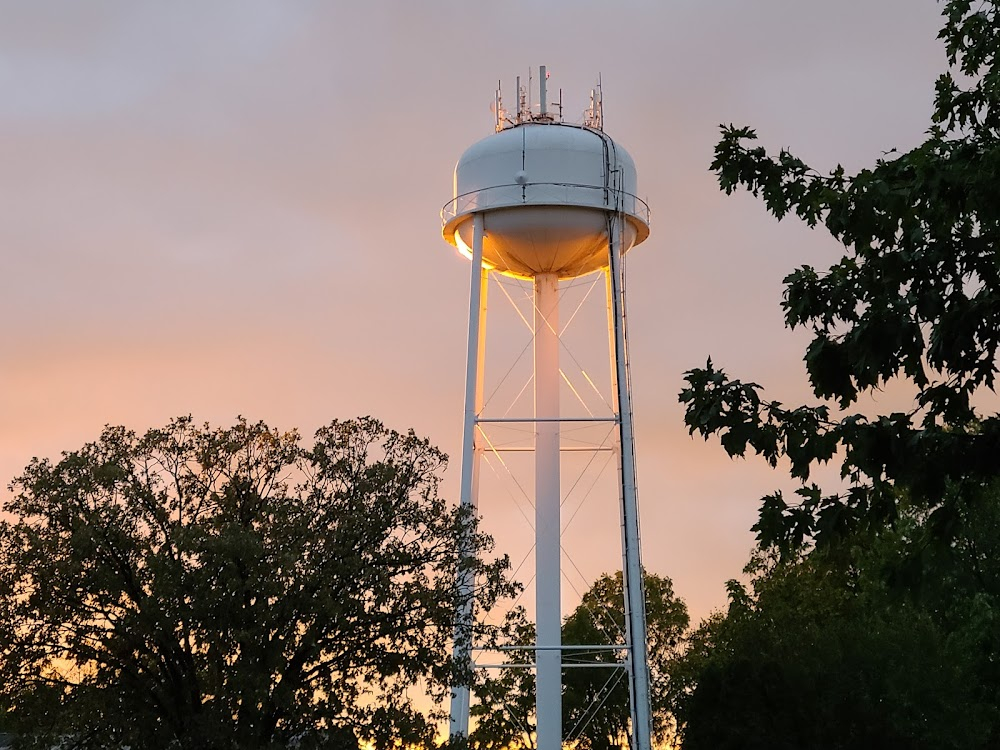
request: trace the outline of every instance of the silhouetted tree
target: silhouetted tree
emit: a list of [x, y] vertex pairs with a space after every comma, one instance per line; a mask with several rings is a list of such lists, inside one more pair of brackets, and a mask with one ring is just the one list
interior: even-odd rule
[[[712, 167], [726, 193], [747, 188], [780, 220], [791, 212], [812, 227], [822, 226], [845, 247], [843, 257], [824, 271], [804, 265], [784, 278], [785, 325], [807, 328], [812, 336], [803, 358], [817, 404], [792, 407], [762, 398], [760, 385], [733, 379], [712, 364], [686, 373], [686, 422], [692, 434], [717, 435], [731, 457], [754, 451], [775, 466], [783, 457], [801, 486], [793, 503], [777, 492], [761, 500], [752, 591], [731, 582], [729, 611], [702, 624], [673, 675], [674, 711], [683, 726], [686, 748], [1000, 747], [1000, 626], [996, 534], [1000, 520], [1000, 416], [988, 395], [995, 387], [1000, 329], [1000, 22], [997, 0], [947, 0], [941, 33], [950, 69], [937, 79], [933, 118], [924, 143], [906, 153], [889, 152], [872, 167], [849, 176], [841, 166], [823, 175], [785, 150], [773, 155], [753, 143], [757, 134], [747, 127], [723, 127]], [[916, 395], [909, 411], [873, 416], [858, 412], [857, 399], [894, 381], [907, 382]], [[846, 490], [826, 493], [809, 478], [817, 463], [839, 461]]]
[[[946, 555], [926, 538], [935, 532], [918, 517], [905, 510], [898, 529], [866, 534], [780, 559], [776, 552], [757, 553], [746, 570], [753, 577], [750, 588], [731, 580], [728, 612], [710, 617], [688, 637], [688, 648], [672, 670], [670, 707], [680, 726], [684, 750], [719, 749], [777, 750], [808, 747], [823, 750], [874, 747], [969, 750], [994, 748], [1000, 740], [1000, 619], [1000, 572], [997, 525], [1000, 520], [1000, 505], [983, 506], [976, 518], [966, 518], [968, 531]], [[916, 573], [923, 584], [899, 586], [899, 578]]]
[[491, 542], [473, 529], [470, 516], [448, 505], [438, 494], [439, 473], [447, 458], [421, 438], [388, 430], [372, 418], [334, 422], [316, 432], [314, 445], [303, 446], [299, 436], [241, 420], [226, 429], [199, 427], [186, 417], [140, 435], [120, 427], [107, 427], [99, 439], [54, 461], [35, 459], [12, 485], [15, 496], [5, 509], [14, 519], [0, 524], [0, 695], [27, 735], [46, 748], [58, 736], [78, 747], [212, 749], [355, 747], [363, 739], [385, 748], [396, 742], [431, 742], [436, 718], [411, 702], [407, 689], [419, 682], [438, 700], [447, 693], [450, 645], [456, 608], [455, 565], [460, 537], [469, 534], [482, 607], [512, 590], [503, 577], [507, 561], [481, 562]]

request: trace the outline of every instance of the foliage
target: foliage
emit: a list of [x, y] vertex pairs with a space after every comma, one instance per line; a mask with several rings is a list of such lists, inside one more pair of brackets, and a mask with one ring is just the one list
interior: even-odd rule
[[[582, 750], [606, 750], [626, 746], [629, 726], [629, 693], [624, 669], [603, 667], [571, 667], [563, 670], [563, 731], [565, 742], [574, 744]], [[504, 747], [534, 748], [534, 675], [529, 669], [503, 669], [498, 676], [482, 680], [475, 691], [480, 703], [472, 709], [478, 720], [470, 738], [473, 746], [485, 750]], [[688, 625], [686, 605], [674, 594], [671, 579], [646, 572], [644, 576], [654, 740], [661, 743], [672, 738], [673, 721], [666, 709], [669, 673], [676, 658], [681, 637]], [[580, 605], [565, 619], [562, 630], [563, 645], [602, 646], [623, 643], [625, 627], [623, 577], [620, 571], [613, 575], [603, 574], [583, 596]], [[569, 650], [563, 652], [563, 663], [604, 664], [621, 662], [622, 653], [610, 650]], [[532, 662], [532, 651], [511, 651], [507, 657], [514, 663]], [[519, 643], [528, 644], [534, 642], [534, 628], [529, 624], [522, 626]]]
[[[859, 536], [781, 560], [776, 553], [758, 553], [746, 570], [753, 575], [751, 590], [731, 581], [728, 613], [711, 617], [690, 635], [688, 648], [672, 674], [671, 706], [681, 726], [685, 750], [705, 748], [838, 748], [875, 747], [976, 749], [996, 747], [1000, 739], [1000, 677], [996, 665], [1000, 656], [1000, 568], [995, 557], [1000, 506], [996, 501], [967, 518], [960, 544], [943, 560], [939, 545], [928, 545], [931, 528], [906, 510], [897, 530]], [[901, 589], [892, 579], [910, 569], [914, 557], [931, 553], [935, 559], [916, 568], [937, 583], [933, 586]]]
[[[494, 675], [484, 671], [478, 675], [473, 689], [477, 700], [470, 708], [470, 715], [474, 722], [469, 739], [470, 746], [476, 750], [501, 750], [507, 748], [514, 750], [535, 750], [535, 677], [532, 668], [508, 667], [498, 670]], [[515, 612], [520, 621], [514, 631], [510, 646], [530, 645], [535, 642], [535, 626], [526, 620], [522, 609]], [[505, 662], [511, 664], [531, 664], [534, 660], [534, 650], [514, 648], [505, 652]]]
[[[629, 720], [629, 691], [624, 669], [597, 668], [571, 668], [564, 671], [565, 692], [563, 698], [564, 724], [568, 739], [573, 739], [581, 750], [606, 750], [628, 746]], [[646, 572], [644, 578], [647, 627], [647, 641], [654, 743], [662, 744], [672, 738], [673, 720], [665, 705], [670, 670], [682, 636], [689, 623], [686, 605], [674, 593], [671, 579]], [[567, 644], [590, 645], [609, 645], [625, 642], [625, 617], [623, 607], [623, 577], [620, 571], [613, 575], [602, 575], [584, 595], [580, 604], [563, 625], [563, 641]], [[609, 651], [583, 652], [564, 653], [564, 662], [605, 663], [620, 661], [622, 654]]]
[[[731, 378], [711, 362], [686, 374], [687, 386], [680, 396], [691, 434], [718, 435], [731, 457], [754, 452], [775, 466], [783, 459], [801, 484], [795, 504], [776, 493], [763, 499], [756, 530], [760, 549], [748, 569], [752, 588], [730, 581], [730, 607], [697, 627], [671, 677], [671, 705], [688, 750], [703, 748], [990, 748], [1000, 746], [1000, 569], [996, 564], [1000, 513], [1000, 416], [983, 407], [995, 385], [1000, 337], [1000, 180], [1000, 29], [997, 0], [947, 0], [941, 34], [951, 69], [937, 80], [934, 116], [925, 143], [905, 153], [889, 152], [872, 167], [850, 176], [839, 166], [824, 176], [784, 149], [775, 156], [753, 143], [757, 134], [749, 128], [724, 127], [712, 167], [727, 194], [745, 187], [780, 220], [791, 213], [812, 227], [822, 226], [846, 248], [843, 257], [823, 272], [806, 265], [786, 276], [783, 307], [788, 328], [805, 327], [812, 336], [803, 358], [817, 405], [788, 406], [762, 398], [761, 386]], [[892, 383], [906, 383], [916, 394], [909, 412], [867, 416], [860, 399]], [[827, 495], [809, 479], [818, 464], [836, 460], [847, 490]]]
[[99, 439], [53, 462], [35, 458], [11, 487], [15, 495], [5, 510], [15, 518], [0, 525], [0, 694], [23, 730], [47, 748], [54, 737], [71, 738], [76, 747], [200, 748], [349, 747], [369, 739], [378, 747], [431, 740], [435, 725], [409, 700], [408, 687], [420, 682], [439, 700], [450, 682], [448, 654], [455, 612], [455, 562], [460, 539], [468, 537], [481, 585], [476, 595], [484, 607], [511, 590], [503, 577], [506, 561], [480, 562], [491, 541], [473, 530], [471, 516], [447, 505], [437, 491], [446, 456], [416, 436], [388, 430], [373, 418], [334, 422], [318, 431], [313, 446], [303, 446], [299, 436], [240, 420], [232, 428], [212, 429], [183, 418], [140, 435], [120, 427], [107, 427]]
[[[982, 411], [982, 392], [994, 389], [1000, 333], [1000, 93], [1000, 23], [997, 0], [949, 0], [944, 7], [945, 26], [940, 33], [952, 69], [938, 78], [932, 125], [923, 144], [903, 154], [890, 152], [873, 167], [848, 176], [840, 166], [824, 176], [784, 149], [776, 157], [754, 144], [755, 131], [742, 127], [723, 127], [712, 167], [727, 194], [741, 187], [760, 197], [778, 220], [792, 213], [812, 227], [822, 224], [847, 250], [840, 261], [821, 272], [807, 265], [786, 276], [783, 305], [787, 327], [807, 327], [812, 337], [804, 358], [814, 395], [827, 403], [791, 407], [761, 398], [761, 386], [732, 379], [711, 363], [686, 373], [687, 386], [681, 394], [689, 429], [706, 437], [717, 433], [730, 456], [742, 456], [749, 449], [776, 465], [780, 456], [789, 459], [792, 476], [802, 481], [797, 504], [788, 502], [779, 492], [763, 499], [757, 531], [759, 541], [789, 554], [805, 540], [833, 541], [856, 529], [875, 529], [898, 520], [897, 490], [904, 490], [913, 506], [929, 512], [944, 544], [955, 531], [961, 508], [1000, 473], [1000, 417]], [[862, 394], [874, 391], [894, 380], [907, 381], [917, 390], [912, 410], [873, 417], [850, 411]], [[812, 467], [835, 458], [851, 488], [844, 493], [826, 494], [809, 480]]]

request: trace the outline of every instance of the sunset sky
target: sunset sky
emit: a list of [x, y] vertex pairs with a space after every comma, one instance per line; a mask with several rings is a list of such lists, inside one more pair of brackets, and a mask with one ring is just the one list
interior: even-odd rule
[[224, 425], [239, 415], [307, 433], [333, 419], [370, 414], [401, 430], [411, 426], [453, 456], [444, 491], [457, 498], [470, 266], [440, 235], [439, 210], [451, 196], [453, 166], [465, 148], [491, 132], [493, 91], [499, 78], [512, 101], [514, 77], [544, 63], [564, 97], [566, 120], [579, 120], [598, 73], [604, 78], [605, 130], [632, 153], [652, 216], [652, 236], [629, 258], [629, 318], [644, 559], [650, 571], [670, 576], [697, 618], [725, 604], [724, 580], [738, 575], [751, 550], [758, 497], [790, 482], [758, 460], [730, 461], [718, 444], [688, 437], [677, 400], [685, 370], [713, 361], [787, 404], [809, 400], [801, 359], [806, 337], [782, 329], [781, 278], [799, 264], [823, 265], [837, 257], [833, 240], [792, 220], [777, 224], [751, 196], [722, 194], [708, 169], [720, 122], [751, 125], [769, 148], [787, 147], [823, 172], [842, 162], [849, 171], [871, 164], [886, 150], [916, 146], [929, 124], [934, 80], [945, 64], [935, 0], [660, 0], [512, 2], [371, 2], [244, 0], [181, 2], [0, 0], [0, 316], [0, 474], [6, 483], [34, 456], [54, 456], [96, 437], [106, 422], [144, 429], [180, 415]]

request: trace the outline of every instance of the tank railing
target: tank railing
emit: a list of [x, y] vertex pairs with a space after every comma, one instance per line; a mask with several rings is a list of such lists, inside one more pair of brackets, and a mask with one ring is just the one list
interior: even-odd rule
[[[516, 184], [498, 185], [467, 192], [446, 203], [441, 211], [442, 225], [446, 224], [457, 216], [492, 208], [514, 207], [520, 205], [562, 205], [588, 207], [622, 212], [637, 217], [649, 225], [650, 211], [646, 202], [631, 193], [601, 186], [567, 183], [528, 183], [524, 185]], [[620, 205], [615, 203], [618, 198]]]

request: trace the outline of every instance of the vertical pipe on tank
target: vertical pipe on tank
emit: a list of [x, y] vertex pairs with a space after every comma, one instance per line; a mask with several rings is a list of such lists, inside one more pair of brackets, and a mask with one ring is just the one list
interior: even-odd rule
[[561, 712], [560, 500], [559, 367], [558, 275], [551, 273], [537, 275], [534, 280], [535, 300], [534, 327], [534, 385], [536, 429], [535, 444], [536, 614], [536, 680], [537, 750], [561, 750]]
[[620, 492], [623, 553], [624, 602], [626, 619], [626, 643], [628, 650], [633, 750], [651, 750], [651, 718], [644, 590], [641, 562], [630, 385], [626, 344], [622, 261], [624, 233], [623, 217], [617, 214], [609, 222], [609, 266], [606, 277], [608, 298], [613, 387], [619, 420], [619, 447]]
[[[476, 212], [473, 218], [473, 235], [467, 370], [463, 438], [460, 498], [461, 507], [470, 513], [475, 513], [478, 506], [479, 471], [483, 446], [477, 430], [478, 416], [483, 406], [483, 384], [488, 271], [483, 266], [484, 215]], [[462, 604], [456, 613], [453, 658], [464, 668], [471, 668], [474, 577], [469, 567], [471, 550], [470, 540], [464, 538], [459, 545], [458, 596]], [[453, 738], [469, 735], [470, 686], [465, 682], [452, 687], [450, 717], [450, 734]]]

